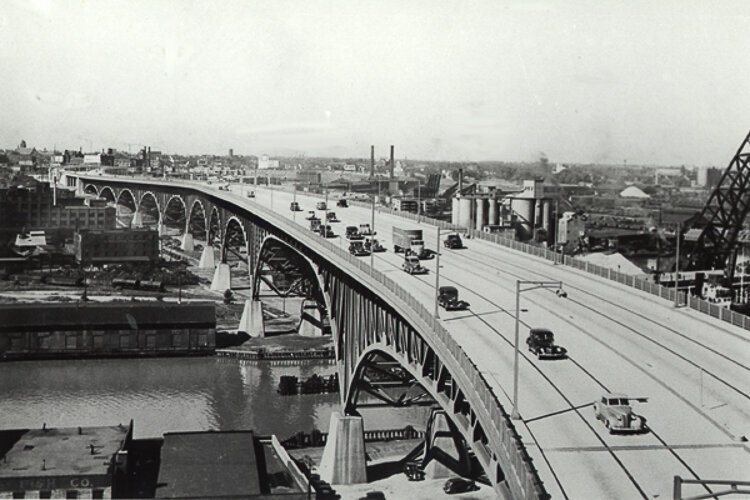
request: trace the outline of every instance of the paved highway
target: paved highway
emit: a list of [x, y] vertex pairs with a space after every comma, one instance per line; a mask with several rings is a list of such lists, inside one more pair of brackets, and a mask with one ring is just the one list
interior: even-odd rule
[[[570, 356], [567, 360], [539, 361], [523, 349], [520, 367], [519, 430], [553, 498], [666, 498], [672, 494], [672, 477], [711, 479], [743, 479], [750, 468], [750, 449], [739, 437], [750, 436], [750, 338], [746, 331], [688, 309], [674, 309], [671, 303], [631, 288], [484, 241], [467, 240], [465, 250], [441, 250], [441, 285], [454, 285], [471, 305], [470, 311], [440, 312], [441, 320], [483, 372], [509, 411], [512, 407], [515, 301], [515, 280], [561, 280], [569, 297], [560, 299], [553, 291], [540, 289], [521, 294], [521, 343], [531, 327], [547, 327], [554, 331], [558, 343], [568, 348]], [[389, 251], [375, 255], [375, 266], [393, 277], [431, 310], [434, 304], [435, 260], [423, 261], [431, 274], [411, 277], [399, 269], [403, 257], [392, 252], [391, 227], [422, 228], [427, 247], [435, 250], [436, 228], [387, 214], [376, 214], [376, 235]], [[595, 417], [591, 404], [605, 392], [620, 392], [635, 397], [648, 397], [648, 403], [634, 405], [636, 412], [646, 417], [650, 432], [638, 435], [611, 435]], [[321, 198], [296, 195], [303, 211], [295, 214], [288, 209], [293, 194], [279, 190], [255, 189], [255, 201], [307, 227], [305, 217]], [[335, 233], [343, 234], [345, 226], [371, 222], [371, 210], [362, 207], [336, 208], [333, 197], [328, 204], [342, 222], [333, 224]], [[234, 186], [233, 191], [243, 194], [247, 187]]]

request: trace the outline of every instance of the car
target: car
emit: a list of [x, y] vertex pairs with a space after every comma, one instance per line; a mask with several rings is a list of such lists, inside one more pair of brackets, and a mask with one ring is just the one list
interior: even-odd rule
[[346, 199], [339, 199], [337, 202], [337, 206], [340, 207], [344, 208], [348, 207], [348, 203]]
[[321, 227], [321, 220], [317, 218], [310, 220], [310, 230], [314, 232], [319, 232]]
[[402, 265], [403, 270], [411, 275], [420, 274], [428, 274], [428, 269], [421, 265], [419, 259], [416, 255], [406, 255], [404, 261]]
[[331, 226], [329, 225], [320, 225], [319, 227], [319, 231], [318, 231], [320, 235], [326, 238], [332, 238], [336, 237], [335, 233], [333, 231]]
[[359, 234], [366, 236], [371, 236], [375, 234], [372, 230], [370, 226], [370, 224], [360, 224], [359, 227]]
[[623, 394], [613, 393], [606, 393], [599, 400], [595, 401], [593, 406], [596, 419], [603, 421], [610, 434], [617, 432], [622, 433], [641, 433], [647, 431], [645, 418], [633, 412], [631, 404], [632, 401], [643, 402], [647, 402], [647, 398], [635, 398], [629, 397]]
[[[301, 209], [298, 202], [291, 202], [290, 205], [290, 210], [294, 212], [301, 211]], [[313, 214], [314, 216], [314, 211]]]
[[469, 303], [458, 298], [459, 296], [458, 290], [452, 286], [441, 286], [438, 291], [438, 302], [441, 307], [448, 311], [463, 310], [467, 309], [469, 307]]
[[250, 198], [255, 198], [255, 194], [254, 191], [248, 191], [247, 193], [247, 197]]
[[448, 494], [463, 493], [477, 490], [479, 488], [473, 480], [470, 480], [459, 477], [455, 477], [447, 480], [443, 487], [443, 491]]
[[379, 252], [384, 252], [386, 251], [385, 247], [381, 244], [379, 242], [376, 238], [370, 237], [366, 237], [364, 243], [365, 248], [372, 252], [378, 253]]
[[322, 201], [316, 204], [316, 209], [319, 210], [325, 210], [327, 209], [327, 205], [326, 202]]
[[554, 344], [554, 333], [546, 328], [532, 328], [526, 341], [529, 351], [536, 355], [538, 359], [560, 359], [567, 357], [567, 350], [563, 347]]
[[451, 249], [460, 249], [464, 248], [463, 243], [459, 234], [449, 234], [445, 240], [443, 241], [444, 247]]
[[326, 217], [328, 221], [333, 223], [340, 222], [335, 213], [336, 212], [330, 211], [328, 211]]
[[359, 228], [355, 226], [347, 226], [345, 232], [345, 237], [349, 240], [363, 240], [364, 238], [365, 237], [360, 234], [359, 233]]
[[316, 220], [320, 220], [316, 215], [315, 211], [312, 211], [312, 210], [308, 212], [308, 217], [307, 215], [306, 220], [311, 220], [309, 221]]
[[370, 256], [370, 251], [366, 248], [361, 240], [352, 241], [349, 246], [349, 253], [355, 256]]

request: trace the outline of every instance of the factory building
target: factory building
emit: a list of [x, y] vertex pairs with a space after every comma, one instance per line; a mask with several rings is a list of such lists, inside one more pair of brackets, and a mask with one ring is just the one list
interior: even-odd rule
[[76, 233], [74, 239], [75, 255], [77, 262], [88, 264], [117, 263], [130, 262], [155, 262], [159, 256], [159, 236], [157, 231], [145, 228], [136, 229], [83, 230]]

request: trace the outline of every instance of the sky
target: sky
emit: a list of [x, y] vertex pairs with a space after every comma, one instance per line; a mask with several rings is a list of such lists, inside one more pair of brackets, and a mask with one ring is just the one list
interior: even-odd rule
[[29, 146], [98, 150], [108, 147], [134, 152], [144, 145], [166, 152], [188, 154], [251, 154], [368, 157], [371, 143], [382, 158], [394, 143], [397, 158], [464, 161], [534, 161], [544, 154], [553, 162], [726, 166], [750, 128], [750, 9], [744, 1], [649, 0], [501, 1], [326, 0], [272, 1], [106, 0], [0, 0], [0, 147], [13, 148], [24, 138]]

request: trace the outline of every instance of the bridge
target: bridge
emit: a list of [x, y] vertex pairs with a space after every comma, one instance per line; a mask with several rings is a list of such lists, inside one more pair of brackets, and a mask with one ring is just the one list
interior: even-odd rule
[[[472, 231], [465, 250], [440, 249], [439, 224], [380, 210], [373, 216], [378, 239], [390, 250], [391, 227], [423, 228], [427, 245], [440, 253], [440, 258], [423, 262], [430, 274], [411, 277], [400, 270], [401, 258], [390, 251], [370, 257], [352, 258], [338, 238], [327, 240], [308, 230], [304, 216], [321, 198], [253, 187], [255, 198], [246, 197], [247, 186], [233, 186], [229, 192], [202, 183], [78, 176], [72, 179], [80, 191], [103, 196], [132, 214], [134, 224], [148, 219], [164, 231], [170, 225], [184, 233], [182, 245], [205, 244], [200, 265], [215, 267], [213, 288], [231, 287], [230, 262], [243, 262], [253, 283], [254, 299], [264, 290], [305, 297], [305, 329], [333, 335], [340, 380], [342, 415], [334, 416], [324, 459], [331, 466], [323, 471], [333, 483], [363, 481], [364, 445], [357, 442], [364, 425], [357, 409], [376, 404], [387, 406], [430, 405], [440, 407], [448, 420], [441, 424], [461, 437], [467, 452], [458, 456], [456, 468], [479, 464], [485, 480], [504, 498], [650, 498], [670, 496], [675, 475], [688, 480], [741, 480], [750, 468], [747, 439], [750, 423], [750, 349], [746, 319], [681, 294], [677, 299], [691, 307], [674, 307], [674, 291], [567, 258], [563, 266], [547, 252]], [[648, 399], [634, 408], [647, 419], [648, 432], [635, 435], [611, 434], [594, 416], [592, 403], [608, 392]], [[524, 349], [518, 353], [518, 397], [514, 398], [515, 326], [518, 318], [524, 340], [529, 327], [551, 328], [570, 354], [563, 360], [539, 360]], [[438, 312], [434, 305], [437, 264], [441, 285], [455, 285], [471, 306], [468, 311]], [[367, 205], [336, 209], [342, 226], [371, 223], [372, 211]], [[521, 295], [524, 283], [562, 283], [565, 295], [545, 286], [531, 286]], [[698, 495], [715, 492], [706, 484], [696, 486]], [[306, 211], [290, 212], [292, 198]], [[257, 319], [260, 307], [250, 305]]]

